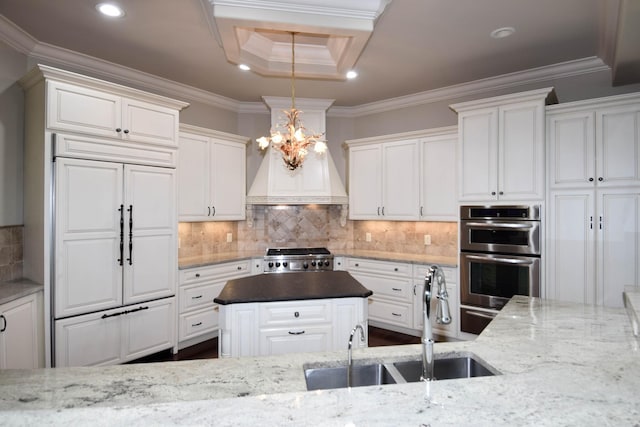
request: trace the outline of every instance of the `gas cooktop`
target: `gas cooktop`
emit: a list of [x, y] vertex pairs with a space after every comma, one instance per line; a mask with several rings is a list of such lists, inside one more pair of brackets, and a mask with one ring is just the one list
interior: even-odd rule
[[325, 248], [271, 248], [266, 251], [264, 259], [264, 272], [277, 272], [328, 271], [333, 270], [333, 256], [329, 250]]

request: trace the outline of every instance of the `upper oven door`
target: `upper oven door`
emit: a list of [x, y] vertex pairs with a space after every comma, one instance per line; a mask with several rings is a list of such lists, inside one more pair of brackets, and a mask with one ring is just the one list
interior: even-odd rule
[[540, 255], [540, 221], [501, 220], [461, 220], [460, 247], [462, 251], [470, 251], [500, 253], [530, 255]]

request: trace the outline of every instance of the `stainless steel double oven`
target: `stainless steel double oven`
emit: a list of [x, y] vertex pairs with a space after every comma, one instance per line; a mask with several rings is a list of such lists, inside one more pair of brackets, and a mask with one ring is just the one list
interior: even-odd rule
[[462, 331], [477, 334], [481, 332], [513, 295], [540, 296], [541, 224], [540, 205], [523, 205], [521, 206], [460, 206], [460, 266], [461, 284], [460, 303], [461, 307], [460, 318]]

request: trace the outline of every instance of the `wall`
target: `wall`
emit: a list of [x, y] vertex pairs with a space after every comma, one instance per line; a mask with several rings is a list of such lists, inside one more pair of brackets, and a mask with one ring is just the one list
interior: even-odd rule
[[0, 226], [11, 225], [18, 225], [23, 223], [23, 136], [24, 100], [23, 91], [16, 81], [26, 73], [28, 59], [0, 41]]

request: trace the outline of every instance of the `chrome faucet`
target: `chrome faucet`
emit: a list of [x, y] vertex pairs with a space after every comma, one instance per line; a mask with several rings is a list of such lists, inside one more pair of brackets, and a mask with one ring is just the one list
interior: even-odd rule
[[350, 334], [348, 345], [348, 355], [347, 378], [347, 387], [351, 387], [352, 381], [352, 348], [353, 338], [355, 334], [358, 329], [360, 330], [360, 338], [361, 342], [365, 342], [365, 334], [363, 326], [361, 324], [357, 324], [352, 330]]
[[437, 301], [436, 316], [436, 322], [442, 324], [450, 324], [452, 319], [450, 313], [448, 301], [448, 296], [444, 274], [441, 268], [434, 265], [429, 270], [425, 278], [423, 301], [423, 323], [422, 346], [422, 373], [421, 380], [426, 381], [430, 381], [434, 379], [433, 368], [434, 370], [434, 361], [433, 348], [434, 344], [433, 333], [430, 319], [431, 311], [430, 307], [433, 292], [434, 280], [437, 285], [437, 292], [436, 297]]

